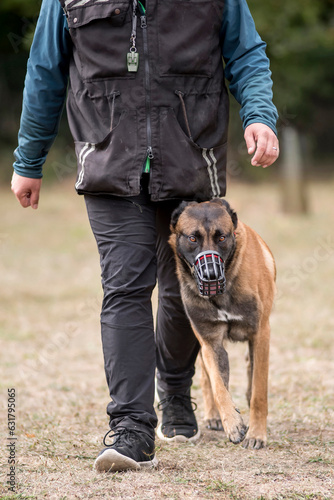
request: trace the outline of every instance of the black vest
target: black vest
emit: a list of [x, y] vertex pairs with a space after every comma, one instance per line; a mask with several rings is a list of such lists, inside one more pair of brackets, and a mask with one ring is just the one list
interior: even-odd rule
[[137, 18], [136, 48], [139, 55], [139, 66], [136, 72], [129, 71], [127, 63], [133, 22], [133, 0], [59, 0], [67, 16], [70, 33], [73, 43], [73, 55], [70, 65], [70, 82], [67, 105], [69, 123], [74, 138], [78, 162], [78, 175], [76, 186], [78, 193], [107, 193], [122, 196], [134, 196], [140, 193], [140, 179], [147, 154], [151, 157], [150, 181], [149, 188], [153, 202], [174, 198], [204, 200], [225, 195], [225, 179], [228, 115], [228, 97], [224, 79], [220, 34], [224, 0], [146, 0], [146, 13]]

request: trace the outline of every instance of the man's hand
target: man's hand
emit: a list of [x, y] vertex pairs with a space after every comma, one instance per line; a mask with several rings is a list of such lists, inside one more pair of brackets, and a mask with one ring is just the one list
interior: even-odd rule
[[260, 123], [254, 123], [245, 128], [244, 136], [249, 154], [255, 153], [251, 161], [252, 166], [261, 166], [265, 168], [269, 166], [275, 162], [279, 155], [279, 145], [278, 140], [274, 132], [267, 125]]
[[14, 172], [11, 184], [11, 188], [16, 197], [22, 206], [22, 207], [26, 208], [30, 206], [34, 209], [38, 209], [39, 196], [41, 185], [42, 179], [36, 179], [24, 177], [19, 175]]

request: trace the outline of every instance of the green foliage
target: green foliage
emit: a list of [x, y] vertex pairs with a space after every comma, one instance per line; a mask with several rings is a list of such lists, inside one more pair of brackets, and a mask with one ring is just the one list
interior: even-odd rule
[[325, 107], [334, 106], [333, 84], [334, 80], [334, 0], [267, 0], [263, 1], [255, 0], [247, 0], [255, 21], [258, 31], [268, 46], [267, 52], [271, 62], [271, 67], [273, 74], [275, 101], [280, 111], [296, 114], [296, 121], [299, 127], [303, 128], [306, 122], [313, 117], [317, 107], [321, 106]]
[[18, 16], [33, 17], [37, 15], [39, 11], [40, 4], [41, 4], [40, 0], [1, 0], [0, 7], [0, 12], [9, 12], [18, 15]]

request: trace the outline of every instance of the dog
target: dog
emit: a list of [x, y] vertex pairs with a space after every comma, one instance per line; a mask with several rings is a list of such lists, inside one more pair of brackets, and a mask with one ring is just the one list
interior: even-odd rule
[[[175, 255], [177, 276], [180, 284], [181, 295], [185, 310], [201, 347], [200, 355], [202, 368], [201, 383], [204, 398], [205, 418], [210, 429], [224, 430], [228, 438], [235, 444], [242, 443], [244, 448], [259, 449], [267, 445], [267, 403], [270, 327], [269, 320], [275, 293], [276, 266], [272, 253], [266, 244], [256, 232], [245, 224], [239, 221], [236, 213], [225, 200], [219, 198], [204, 202], [182, 202], [172, 215], [171, 222], [171, 233], [169, 241]], [[239, 410], [234, 403], [228, 389], [229, 383], [229, 361], [225, 345], [227, 341], [248, 341], [248, 387], [246, 395], [250, 409], [249, 428], [245, 425]]]

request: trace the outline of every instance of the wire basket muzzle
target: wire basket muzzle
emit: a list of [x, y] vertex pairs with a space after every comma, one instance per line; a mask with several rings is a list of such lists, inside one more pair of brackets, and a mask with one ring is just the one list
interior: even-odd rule
[[219, 253], [212, 251], [207, 251], [199, 254], [195, 257], [194, 272], [199, 292], [203, 296], [209, 297], [222, 294], [226, 291], [226, 283], [224, 262]]

